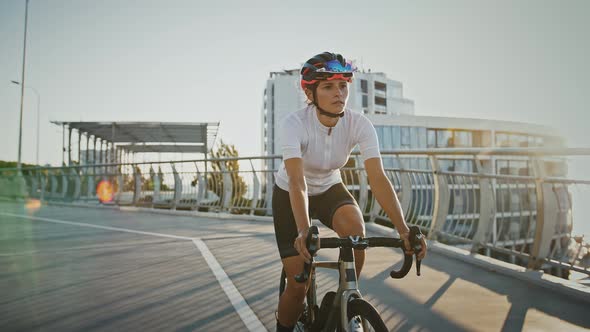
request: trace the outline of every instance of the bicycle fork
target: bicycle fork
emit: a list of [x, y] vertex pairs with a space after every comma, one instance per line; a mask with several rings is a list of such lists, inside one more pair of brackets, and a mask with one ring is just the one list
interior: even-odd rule
[[[335, 316], [339, 311], [340, 315], [340, 325], [344, 331], [349, 331], [348, 320], [348, 303], [350, 299], [357, 298], [363, 298], [358, 288], [358, 282], [356, 274], [356, 270], [352, 248], [340, 248], [340, 257], [337, 266], [340, 276], [339, 287], [329, 314], [327, 319], [326, 330], [331, 331], [336, 328], [337, 320]], [[332, 265], [330, 267], [335, 268], [336, 266]]]

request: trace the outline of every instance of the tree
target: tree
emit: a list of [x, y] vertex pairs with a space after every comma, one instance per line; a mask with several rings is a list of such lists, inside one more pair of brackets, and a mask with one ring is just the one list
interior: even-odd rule
[[[233, 144], [227, 144], [221, 140], [220, 141], [219, 146], [210, 152], [211, 159], [209, 163], [210, 167], [209, 172], [207, 175], [207, 185], [209, 190], [215, 193], [220, 197], [223, 197], [224, 189], [222, 163], [225, 167], [225, 171], [231, 175], [232, 185], [232, 198], [231, 196], [232, 205], [236, 205], [243, 197], [247, 190], [247, 185], [243, 178], [239, 173], [240, 169], [238, 160], [219, 160], [217, 159], [230, 158], [235, 158], [239, 157], [239, 153]], [[199, 178], [195, 178], [191, 183], [192, 186], [196, 186]]]

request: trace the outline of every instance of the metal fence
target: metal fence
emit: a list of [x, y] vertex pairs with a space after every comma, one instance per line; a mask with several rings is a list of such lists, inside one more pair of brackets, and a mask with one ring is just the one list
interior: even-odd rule
[[[533, 269], [543, 269], [564, 277], [572, 270], [590, 275], [590, 247], [583, 238], [572, 232], [575, 222], [588, 222], [584, 210], [590, 211], [590, 202], [584, 200], [590, 193], [590, 181], [568, 178], [567, 170], [572, 158], [590, 158], [590, 149], [433, 149], [382, 152], [385, 165], [396, 165], [384, 169], [398, 194], [407, 222], [420, 227], [430, 239], [461, 247]], [[31, 168], [24, 169], [20, 178], [15, 170], [0, 170], [0, 195], [30, 197], [45, 200], [98, 202], [97, 187], [100, 182], [109, 184], [112, 189], [112, 200], [101, 204], [130, 205], [157, 208], [196, 210], [217, 213], [271, 215], [272, 187], [274, 183], [274, 173], [281, 160], [279, 156], [263, 157], [208, 159], [184, 161]], [[354, 154], [350, 163], [341, 172], [344, 183], [357, 200], [367, 220], [390, 225], [387, 216], [373, 197], [359, 156]], [[422, 167], [410, 169], [410, 165]], [[573, 218], [576, 208], [579, 213]]]

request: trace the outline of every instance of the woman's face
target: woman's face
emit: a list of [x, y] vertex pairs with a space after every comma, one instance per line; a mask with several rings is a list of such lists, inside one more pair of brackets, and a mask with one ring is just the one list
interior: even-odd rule
[[[316, 91], [317, 103], [321, 109], [331, 113], [337, 114], [343, 112], [348, 96], [348, 83], [344, 80], [332, 80], [330, 81], [320, 81]], [[307, 97], [311, 100], [313, 99], [313, 95], [310, 90]]]

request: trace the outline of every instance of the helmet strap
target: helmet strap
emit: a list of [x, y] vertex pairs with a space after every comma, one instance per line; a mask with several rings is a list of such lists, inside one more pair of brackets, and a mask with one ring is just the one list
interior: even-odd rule
[[316, 92], [317, 86], [312, 89], [313, 97], [313, 103], [319, 111], [321, 115], [327, 116], [332, 118], [336, 118], [340, 117], [340, 118], [344, 116], [344, 110], [341, 112], [337, 114], [331, 113], [326, 111], [319, 107], [319, 105], [317, 102], [317, 97]]

